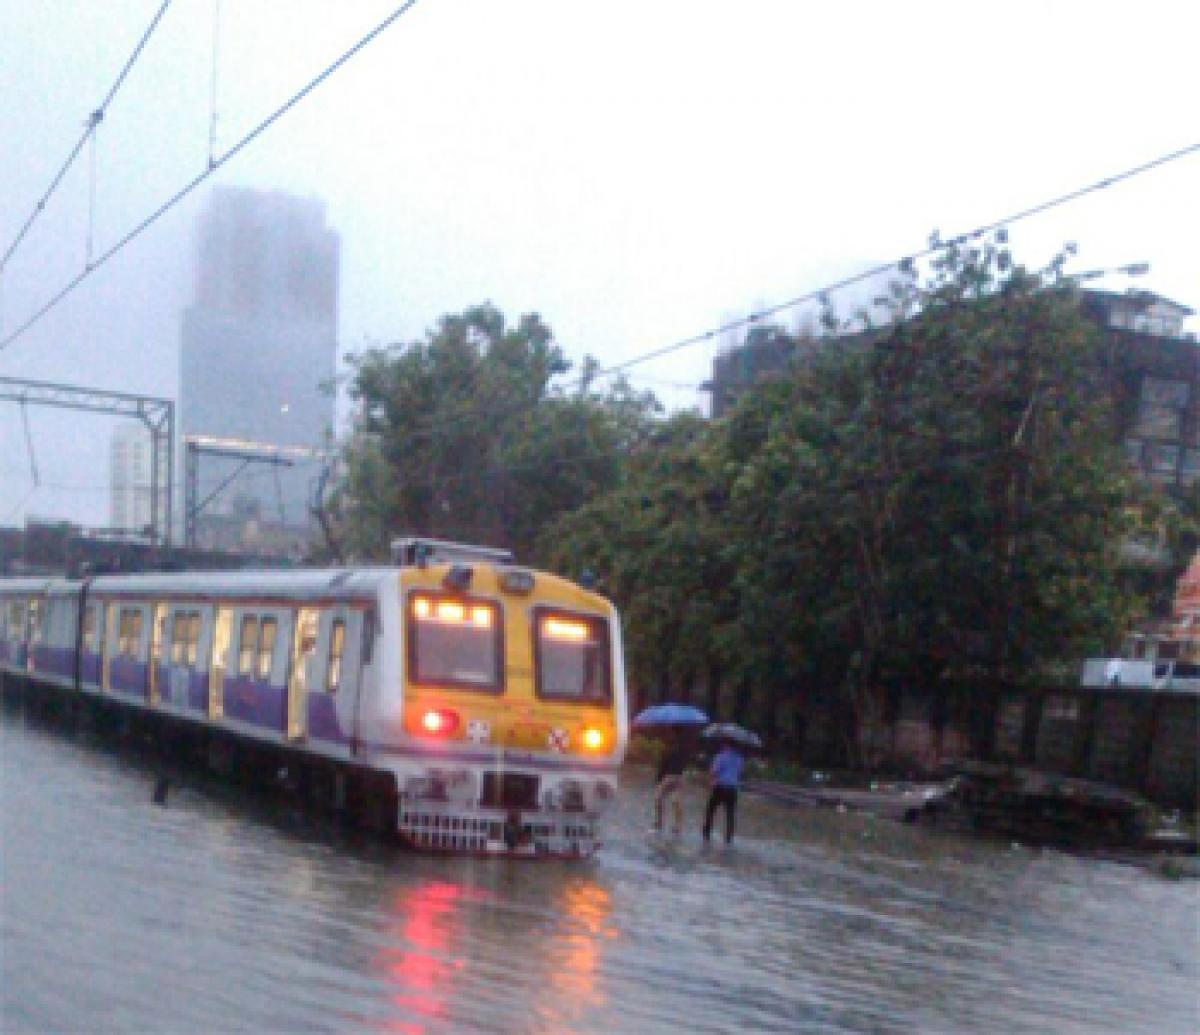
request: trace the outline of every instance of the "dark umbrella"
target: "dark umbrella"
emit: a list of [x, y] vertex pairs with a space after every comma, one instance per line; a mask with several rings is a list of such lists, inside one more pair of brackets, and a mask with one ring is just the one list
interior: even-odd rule
[[711, 739], [726, 740], [747, 748], [762, 748], [761, 738], [755, 733], [735, 723], [728, 722], [710, 724], [703, 732], [703, 737]]
[[654, 727], [691, 726], [701, 726], [709, 722], [707, 714], [702, 710], [691, 705], [672, 703], [665, 703], [648, 707], [639, 713], [632, 721], [633, 728], [646, 729]]

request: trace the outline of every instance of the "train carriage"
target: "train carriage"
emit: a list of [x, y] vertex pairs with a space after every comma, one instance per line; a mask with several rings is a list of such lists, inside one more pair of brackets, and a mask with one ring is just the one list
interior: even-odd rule
[[581, 856], [597, 847], [597, 820], [615, 796], [628, 725], [619, 620], [608, 600], [566, 579], [518, 566], [502, 551], [429, 540], [402, 540], [392, 567], [216, 573], [107, 575], [84, 580], [0, 580], [0, 669], [7, 678], [31, 681], [260, 747], [277, 749], [302, 766], [343, 778], [367, 777], [386, 788], [394, 831], [405, 841], [425, 849], [487, 853]]

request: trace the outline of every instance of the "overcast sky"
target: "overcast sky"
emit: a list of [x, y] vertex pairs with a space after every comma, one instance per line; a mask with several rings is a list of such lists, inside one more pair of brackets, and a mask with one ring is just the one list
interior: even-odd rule
[[[489, 299], [510, 316], [539, 311], [569, 356], [615, 364], [921, 247], [932, 229], [954, 235], [1200, 141], [1196, 68], [1200, 5], [1194, 2], [822, 3], [811, 0], [424, 0], [0, 354], [0, 375], [175, 397], [181, 309], [190, 299], [195, 216], [214, 184], [276, 188], [321, 199], [342, 242], [340, 352], [419, 336], [441, 315]], [[95, 142], [95, 204], [89, 221], [90, 151], [86, 148], [4, 270], [0, 291], [3, 339], [79, 272], [88, 254], [100, 255], [204, 168], [210, 156], [214, 22], [218, 25], [215, 153], [218, 157], [397, 5], [376, 0], [174, 0], [108, 110]], [[154, 0], [5, 0], [0, 19], [0, 255], [8, 249], [161, 4]], [[1078, 271], [1149, 261], [1148, 277], [1103, 279], [1105, 288], [1145, 287], [1200, 310], [1200, 155], [1192, 155], [1018, 225], [1011, 233], [1019, 258], [1039, 263], [1065, 240], [1079, 243]], [[106, 523], [110, 418], [42, 407], [27, 412], [39, 484], [35, 485], [19, 406], [0, 401], [0, 524], [20, 523], [28, 515]], [[697, 385], [708, 376], [715, 347], [705, 343], [629, 371], [673, 409], [707, 404]]]

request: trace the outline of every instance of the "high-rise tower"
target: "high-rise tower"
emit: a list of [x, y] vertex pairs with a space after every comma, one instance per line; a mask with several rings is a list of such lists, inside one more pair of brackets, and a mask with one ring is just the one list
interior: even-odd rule
[[[335, 374], [340, 247], [338, 235], [326, 226], [323, 203], [278, 192], [238, 188], [217, 188], [199, 222], [195, 297], [183, 315], [180, 378], [181, 430], [184, 437], [199, 435], [276, 447], [320, 447], [334, 423], [334, 398], [326, 389]], [[251, 465], [218, 490], [240, 465], [239, 461], [202, 458], [198, 501], [216, 494], [200, 514], [201, 545], [239, 546], [228, 516], [254, 517], [259, 526], [288, 526], [297, 535], [310, 526], [309, 495], [317, 472], [313, 462], [282, 469]]]

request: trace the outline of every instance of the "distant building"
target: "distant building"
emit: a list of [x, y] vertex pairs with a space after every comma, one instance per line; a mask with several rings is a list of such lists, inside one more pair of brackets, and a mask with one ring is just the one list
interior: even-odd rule
[[[1137, 291], [1125, 294], [1097, 291], [1082, 292], [1084, 311], [1116, 341], [1116, 361], [1111, 384], [1119, 404], [1117, 433], [1132, 466], [1144, 476], [1172, 489], [1186, 488], [1200, 480], [1200, 343], [1184, 330], [1184, 320], [1193, 314], [1192, 309], [1149, 292]], [[741, 394], [762, 380], [780, 375], [821, 344], [822, 339], [798, 338], [774, 328], [755, 328], [740, 347], [726, 350], [714, 360], [712, 379], [704, 386], [712, 393], [712, 416], [717, 419], [726, 413]]]
[[[239, 188], [218, 188], [200, 219], [194, 301], [183, 314], [180, 380], [180, 426], [183, 437], [205, 436], [271, 447], [321, 448], [334, 423], [334, 397], [328, 389], [336, 369], [340, 246], [338, 235], [326, 225], [323, 203], [282, 193]], [[198, 524], [212, 517], [223, 537], [227, 537], [234, 497], [251, 498], [278, 525], [306, 535], [311, 528], [309, 497], [317, 468], [310, 462], [284, 469], [200, 456], [198, 501], [205, 502]], [[234, 546], [234, 542], [213, 542], [214, 547]]]
[[1184, 488], [1200, 480], [1200, 342], [1184, 332], [1184, 319], [1194, 314], [1191, 309], [1146, 291], [1122, 294], [1089, 290], [1083, 294], [1085, 311], [1116, 340], [1115, 388], [1119, 405], [1120, 435], [1131, 465], [1145, 477], [1171, 488]]
[[149, 428], [138, 420], [118, 424], [113, 431], [110, 449], [110, 527], [118, 531], [139, 534], [155, 527], [155, 517], [161, 522], [166, 510], [166, 456], [161, 456], [158, 482], [159, 498], [157, 515], [153, 506], [153, 450]]

